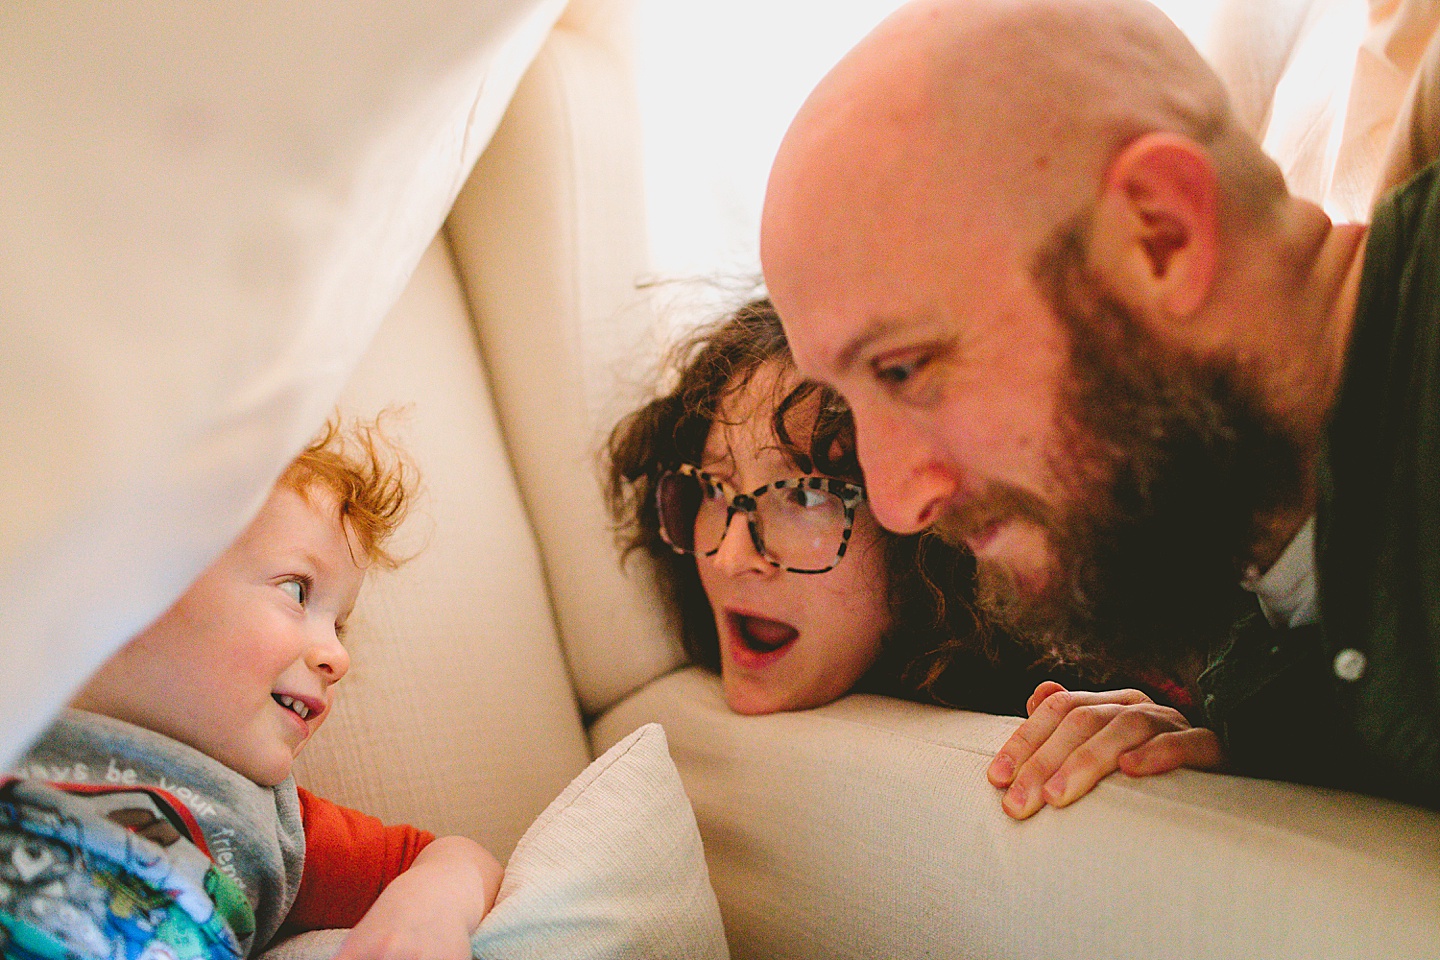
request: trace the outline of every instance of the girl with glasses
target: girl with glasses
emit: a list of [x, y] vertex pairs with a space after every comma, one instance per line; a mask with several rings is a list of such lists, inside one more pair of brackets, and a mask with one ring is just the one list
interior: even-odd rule
[[969, 554], [926, 534], [899, 537], [882, 530], [867, 507], [850, 413], [836, 393], [797, 375], [779, 319], [767, 299], [757, 299], [682, 343], [670, 358], [674, 387], [622, 420], [609, 438], [609, 502], [626, 553], [641, 550], [656, 560], [663, 582], [681, 611], [686, 649], [693, 660], [719, 673], [727, 704], [738, 713], [763, 713], [820, 706], [854, 689], [945, 703], [974, 710], [1022, 715], [1032, 690], [1055, 672], [1035, 665], [1036, 656], [1005, 637], [987, 635], [968, 602], [975, 569]]

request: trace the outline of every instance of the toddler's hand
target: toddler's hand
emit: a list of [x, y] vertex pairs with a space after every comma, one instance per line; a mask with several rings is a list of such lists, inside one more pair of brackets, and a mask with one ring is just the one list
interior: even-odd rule
[[471, 935], [494, 901], [503, 872], [498, 862], [478, 845], [461, 836], [437, 838], [419, 854], [412, 866], [389, 884], [345, 940], [333, 960], [471, 960]]
[[1147, 776], [1182, 767], [1211, 770], [1224, 764], [1224, 754], [1217, 735], [1205, 728], [1193, 727], [1177, 710], [1157, 704], [1137, 689], [1075, 693], [1052, 681], [1041, 682], [1027, 703], [1028, 717], [1002, 747], [986, 772], [991, 784], [1006, 791], [1001, 807], [1012, 818], [1024, 820], [1046, 805], [1064, 807], [1087, 793], [1103, 778], [1117, 768], [1131, 776]]

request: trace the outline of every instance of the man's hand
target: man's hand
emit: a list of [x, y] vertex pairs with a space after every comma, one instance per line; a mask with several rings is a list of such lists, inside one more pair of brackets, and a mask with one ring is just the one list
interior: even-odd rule
[[333, 960], [471, 960], [471, 934], [493, 904], [504, 870], [490, 853], [466, 838], [450, 836], [436, 839], [421, 851], [410, 868], [390, 883], [346, 939]]
[[1215, 769], [1225, 762], [1219, 738], [1207, 728], [1193, 727], [1177, 710], [1156, 704], [1142, 692], [1133, 689], [1099, 692], [1072, 692], [1051, 680], [1040, 684], [1027, 703], [1028, 717], [999, 751], [986, 773], [993, 786], [1006, 790], [1001, 806], [1009, 816], [1023, 821], [1047, 804], [1062, 808], [1088, 793], [1099, 781], [1117, 768], [1131, 776], [1149, 776], [1178, 768]]

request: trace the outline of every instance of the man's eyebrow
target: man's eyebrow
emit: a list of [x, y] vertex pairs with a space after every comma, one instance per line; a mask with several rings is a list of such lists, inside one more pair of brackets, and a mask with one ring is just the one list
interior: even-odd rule
[[843, 347], [837, 355], [836, 372], [840, 374], [848, 373], [854, 365], [858, 356], [875, 341], [887, 335], [903, 323], [901, 319], [893, 317], [876, 317], [867, 321], [860, 329]]

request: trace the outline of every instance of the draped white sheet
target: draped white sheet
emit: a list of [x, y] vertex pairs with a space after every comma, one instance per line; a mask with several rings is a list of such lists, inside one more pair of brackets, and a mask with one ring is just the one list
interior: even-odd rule
[[[0, 4], [0, 765], [7, 764], [102, 660], [167, 607], [248, 522], [281, 469], [317, 428], [444, 217], [565, 0], [343, 0], [331, 3]], [[221, 690], [175, 690], [179, 698], [225, 696]]]

